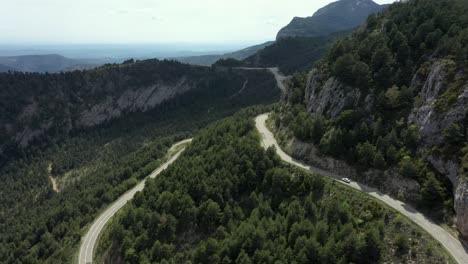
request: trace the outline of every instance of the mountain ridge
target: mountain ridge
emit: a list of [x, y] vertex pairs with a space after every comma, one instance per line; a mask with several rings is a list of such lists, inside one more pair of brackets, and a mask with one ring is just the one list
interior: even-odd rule
[[358, 26], [364, 22], [369, 15], [380, 11], [388, 5], [380, 5], [370, 0], [339, 0], [341, 1], [334, 2], [316, 11], [312, 16], [303, 18], [299, 17], [294, 17], [290, 23], [279, 31], [276, 40], [283, 38], [290, 37], [317, 37], [340, 31], [348, 30]]
[[254, 55], [254, 54], [268, 46], [274, 43], [274, 41], [269, 41], [264, 43], [252, 46], [236, 51], [219, 55], [208, 55], [194, 56], [184, 57], [172, 58], [183, 63], [189, 63], [187, 64], [206, 66], [210, 66], [219, 60], [224, 59], [230, 59], [243, 60], [250, 56]]
[[47, 72], [52, 73], [63, 71], [70, 71], [78, 69], [88, 69], [101, 65], [96, 63], [91, 60], [79, 59], [73, 59], [57, 54], [47, 54], [43, 55], [31, 55], [9, 56], [0, 56], [0, 65], [4, 65], [8, 69], [3, 71], [0, 67], [0, 72], [14, 71], [21, 72], [38, 72], [43, 73]]

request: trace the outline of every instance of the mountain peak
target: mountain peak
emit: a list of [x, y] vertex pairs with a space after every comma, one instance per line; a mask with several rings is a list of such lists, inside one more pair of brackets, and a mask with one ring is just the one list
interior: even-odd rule
[[357, 12], [364, 9], [374, 9], [380, 7], [380, 5], [371, 0], [339, 0], [341, 1], [334, 2], [322, 8], [321, 8], [314, 13], [313, 16], [326, 15], [330, 12], [333, 11], [338, 11], [347, 10], [353, 12]]
[[378, 4], [371, 0], [339, 0], [341, 1], [334, 2], [318, 10], [310, 17], [303, 18], [295, 17], [291, 22], [291, 23], [279, 31], [277, 38], [294, 37], [314, 37], [328, 35], [332, 33], [351, 29], [358, 26], [365, 21], [370, 14], [378, 12], [385, 7]]

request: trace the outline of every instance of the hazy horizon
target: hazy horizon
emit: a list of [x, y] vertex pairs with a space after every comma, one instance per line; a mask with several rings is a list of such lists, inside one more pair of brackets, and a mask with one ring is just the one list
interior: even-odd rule
[[90, 59], [105, 58], [120, 59], [133, 58], [137, 59], [154, 58], [166, 58], [220, 54], [227, 53], [260, 43], [225, 43], [221, 44], [213, 43], [166, 43], [116, 44], [102, 44], [96, 44], [20, 44], [16, 45], [12, 44], [0, 44], [0, 57], [34, 55], [43, 55], [58, 54], [68, 58], [81, 59]]
[[[160, 0], [100, 0], [82, 0], [71, 4], [69, 0], [17, 0], [4, 2], [0, 18], [0, 28], [2, 32], [0, 39], [1, 45], [25, 45], [30, 46], [53, 45], [138, 45], [171, 44], [233, 46], [240, 47], [258, 44], [274, 39], [278, 30], [287, 24], [296, 16], [310, 16], [318, 9], [334, 1], [330, 0], [291, 0], [286, 7], [281, 1], [275, 2], [263, 0], [239, 0], [234, 2], [210, 0], [193, 1], [181, 0], [164, 1]], [[395, 2], [392, 0], [378, 0], [377, 3], [381, 4]]]

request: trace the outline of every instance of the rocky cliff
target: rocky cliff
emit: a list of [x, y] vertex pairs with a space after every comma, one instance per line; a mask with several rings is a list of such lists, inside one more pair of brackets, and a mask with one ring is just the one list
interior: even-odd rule
[[183, 75], [180, 79], [173, 83], [156, 83], [148, 87], [142, 87], [138, 89], [131, 89], [127, 90], [122, 94], [118, 96], [108, 96], [103, 100], [94, 105], [89, 109], [85, 109], [78, 114], [78, 118], [77, 125], [81, 127], [92, 127], [121, 116], [125, 112], [134, 112], [138, 111], [145, 112], [155, 107], [165, 101], [171, 99], [192, 89], [195, 85], [195, 81], [186, 79]]
[[[398, 1], [372, 16], [351, 35], [335, 43], [326, 55], [309, 74], [306, 82], [299, 78], [300, 84], [292, 87], [283, 98], [295, 107], [286, 107], [279, 119], [280, 123], [290, 124], [294, 135], [302, 140], [316, 144], [320, 152], [365, 168], [389, 169], [396, 166], [402, 176], [415, 180], [420, 184], [420, 207], [430, 213], [437, 211], [447, 219], [452, 215], [448, 206], [452, 201], [458, 228], [463, 237], [468, 238], [468, 141], [467, 137], [468, 119], [468, 36], [468, 2], [444, 0]], [[341, 4], [363, 4], [367, 1], [349, 1], [337, 2], [315, 14], [312, 18], [323, 16]]]
[[[410, 90], [419, 92], [415, 103], [406, 119], [408, 123], [416, 125], [419, 130], [420, 139], [417, 152], [419, 156], [428, 162], [436, 170], [448, 178], [453, 186], [454, 206], [457, 216], [457, 226], [461, 234], [468, 239], [468, 175], [460, 169], [460, 157], [455, 153], [441, 153], [438, 149], [447, 148], [446, 129], [455, 124], [463, 127], [467, 127], [468, 99], [468, 83], [465, 78], [465, 73], [455, 67], [455, 61], [443, 59], [433, 61], [427, 69], [423, 69], [415, 74], [411, 82]], [[376, 106], [375, 96], [371, 93], [363, 94], [362, 90], [358, 89], [339, 81], [333, 76], [323, 82], [319, 70], [312, 70], [309, 75], [305, 91], [305, 101], [308, 112], [325, 116], [329, 118], [334, 118], [347, 109], [363, 109], [370, 113]], [[317, 156], [317, 150], [312, 151], [310, 146], [305, 148], [303, 144], [296, 143], [292, 148], [296, 154], [320, 163], [322, 167], [337, 170], [344, 169], [349, 175], [356, 175], [351, 167], [345, 166], [340, 162], [337, 166], [336, 162], [325, 162], [323, 157]], [[455, 93], [452, 85], [457, 85], [455, 99], [443, 109], [439, 109], [442, 100], [449, 93]], [[391, 188], [390, 193], [399, 193]], [[398, 186], [394, 184], [384, 183], [390, 186]], [[283, 97], [288, 98], [287, 92]], [[416, 192], [414, 188], [409, 192]], [[367, 183], [370, 179], [364, 179]]]
[[[457, 226], [462, 234], [468, 239], [468, 175], [465, 175], [460, 169], [460, 159], [455, 155], [444, 155], [430, 150], [434, 147], [442, 145], [446, 142], [445, 133], [446, 129], [455, 124], [460, 124], [467, 127], [468, 99], [468, 82], [462, 78], [466, 75], [461, 71], [457, 72], [451, 81], [450, 73], [456, 65], [454, 61], [450, 60], [440, 60], [433, 63], [428, 74], [425, 78], [417, 74], [413, 79], [411, 87], [416, 90], [421, 90], [419, 97], [422, 102], [422, 104], [413, 108], [408, 118], [409, 122], [416, 124], [419, 128], [421, 139], [421, 144], [419, 150], [420, 155], [430, 162], [435, 169], [449, 178], [454, 187], [454, 207], [457, 214]], [[455, 101], [445, 109], [437, 109], [437, 104], [445, 92], [449, 92], [449, 85], [455, 82], [459, 82], [460, 88]]]
[[[41, 95], [32, 96], [25, 99], [28, 103], [21, 107], [16, 118], [2, 124], [2, 126], [7, 136], [10, 135], [14, 137], [14, 142], [16, 142], [23, 148], [27, 147], [33, 140], [47, 133], [52, 129], [58, 127], [65, 133], [78, 129], [93, 127], [115, 119], [126, 113], [138, 112], [145, 112], [152, 109], [162, 103], [177, 96], [185, 93], [197, 87], [198, 80], [194, 79], [190, 79], [185, 76], [181, 76], [176, 80], [166, 81], [154, 79], [154, 83], [142, 86], [130, 86], [120, 91], [106, 93], [105, 96], [93, 98], [90, 100], [82, 98], [82, 104], [74, 104], [68, 100], [67, 95], [61, 95], [50, 101], [52, 105], [50, 109], [47, 103]], [[51, 110], [58, 111], [58, 113], [50, 113]], [[89, 83], [89, 87], [95, 84]]]
[[[210, 104], [212, 109], [217, 103], [228, 101], [234, 107], [239, 107], [271, 100], [270, 96], [265, 96], [262, 89], [270, 90], [269, 82], [274, 83], [274, 77], [267, 72], [236, 70], [223, 70], [210, 67], [193, 66], [172, 61], [147, 60], [116, 65], [109, 65], [89, 71], [79, 71], [56, 74], [22, 73], [0, 73], [0, 122], [0, 165], [9, 156], [17, 155], [19, 150], [27, 148], [36, 139], [42, 144], [56, 141], [72, 132], [87, 130], [120, 118], [124, 118], [130, 114], [146, 112], [158, 109], [158, 113], [164, 112], [166, 108], [176, 108], [177, 105], [186, 106], [190, 104], [196, 105], [200, 111]], [[231, 97], [242, 90], [242, 96]], [[257, 89], [248, 89], [253, 86]]]
[[318, 79], [320, 75], [315, 69], [310, 74], [305, 91], [305, 98], [307, 109], [309, 112], [318, 114], [333, 118], [339, 115], [343, 111], [347, 109], [351, 109], [356, 107], [360, 101], [362, 94], [360, 90], [356, 88], [354, 88], [339, 81], [333, 77], [329, 78], [322, 86]]

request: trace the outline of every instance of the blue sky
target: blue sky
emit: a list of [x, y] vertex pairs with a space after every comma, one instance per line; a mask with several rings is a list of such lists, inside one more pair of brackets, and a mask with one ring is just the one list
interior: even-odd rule
[[[38, 43], [178, 43], [182, 42], [197, 43], [256, 43], [274, 39], [278, 30], [285, 25], [295, 16], [310, 16], [319, 8], [333, 1], [328, 0], [172, 0], [0, 0], [0, 43], [6, 44], [13, 43], [31, 44]], [[389, 3], [393, 0], [378, 0], [377, 3]]]

